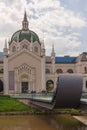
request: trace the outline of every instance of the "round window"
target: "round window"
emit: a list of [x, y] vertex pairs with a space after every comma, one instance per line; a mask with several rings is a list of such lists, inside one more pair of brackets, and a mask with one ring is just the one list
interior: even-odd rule
[[54, 88], [54, 82], [52, 80], [48, 80], [46, 83], [46, 88], [47, 92], [51, 92]]

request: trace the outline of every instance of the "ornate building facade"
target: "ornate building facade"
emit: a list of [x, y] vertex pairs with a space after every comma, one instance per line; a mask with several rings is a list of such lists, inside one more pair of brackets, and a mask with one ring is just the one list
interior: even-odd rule
[[[26, 13], [25, 11], [24, 17], [22, 23], [22, 29], [19, 30], [12, 35], [11, 40], [7, 43], [7, 41], [5, 41], [5, 46], [3, 50], [3, 53], [0, 54], [0, 92], [3, 92], [4, 94], [19, 93], [28, 93], [33, 91], [34, 92], [39, 92], [43, 90], [48, 91], [54, 91], [55, 89], [58, 76], [61, 73], [81, 73], [83, 76], [83, 91], [87, 92], [87, 52], [83, 52], [82, 54], [77, 57], [71, 57], [67, 56], [61, 57], [57, 57], [54, 48], [54, 46], [52, 46], [52, 49], [51, 56], [47, 56], [45, 55], [45, 51], [44, 42], [39, 40], [39, 39], [38, 35], [34, 32], [30, 30], [29, 25], [29, 24]], [[9, 47], [6, 45], [9, 44]]]

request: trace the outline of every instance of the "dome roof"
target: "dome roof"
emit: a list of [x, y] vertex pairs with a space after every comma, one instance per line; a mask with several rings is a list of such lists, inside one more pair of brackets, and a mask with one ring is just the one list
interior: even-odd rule
[[12, 35], [11, 42], [13, 41], [18, 42], [16, 41], [20, 42], [25, 39], [29, 41], [29, 42], [33, 42], [38, 41], [39, 43], [39, 38], [37, 34], [34, 32], [28, 29], [29, 30], [22, 30], [24, 29], [20, 30], [16, 32]]
[[20, 42], [25, 39], [29, 41], [29, 42], [33, 42], [38, 41], [40, 44], [39, 39], [39, 38], [37, 34], [29, 29], [28, 26], [29, 23], [27, 19], [26, 11], [25, 10], [24, 17], [22, 23], [22, 28], [23, 29], [19, 30], [13, 34], [11, 40], [10, 44], [13, 42], [11, 41]]

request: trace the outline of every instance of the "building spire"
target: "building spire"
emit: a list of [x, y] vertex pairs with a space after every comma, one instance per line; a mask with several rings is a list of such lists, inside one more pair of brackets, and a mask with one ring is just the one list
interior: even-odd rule
[[28, 21], [27, 18], [26, 10], [25, 8], [24, 17], [24, 21]]
[[41, 42], [41, 56], [43, 56], [44, 58], [45, 54], [45, 49], [44, 42], [44, 38]]
[[29, 22], [28, 23], [26, 11], [25, 9], [24, 16], [22, 23], [22, 26], [23, 30], [28, 30], [28, 26]]
[[52, 44], [52, 48], [51, 57], [55, 57], [55, 55], [54, 44]]
[[5, 44], [3, 49], [4, 55], [6, 55], [7, 57], [8, 53], [7, 43], [7, 39], [5, 39]]
[[44, 49], [45, 49], [44, 42], [44, 38], [42, 41], [41, 48]]
[[54, 53], [54, 44], [52, 44], [52, 53]]
[[4, 48], [7, 48], [7, 39], [5, 39], [5, 44]]

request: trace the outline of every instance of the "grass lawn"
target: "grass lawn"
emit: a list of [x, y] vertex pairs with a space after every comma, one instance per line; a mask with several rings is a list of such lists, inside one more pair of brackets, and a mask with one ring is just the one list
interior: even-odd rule
[[21, 102], [20, 102], [17, 100], [10, 97], [11, 96], [0, 95], [0, 112], [7, 112], [20, 111], [28, 111], [32, 113], [36, 113], [34, 112], [37, 111], [37, 110], [26, 105]]
[[[26, 105], [23, 103], [15, 99], [10, 97], [11, 96], [0, 95], [0, 112], [15, 112], [19, 111], [17, 112], [22, 111], [24, 112], [25, 111], [30, 113], [35, 114], [39, 112], [40, 112], [42, 111], [40, 110], [39, 110], [35, 108], [29, 107], [31, 106]], [[65, 114], [78, 115], [82, 113], [82, 111], [77, 109], [53, 109], [51, 112], [55, 114]], [[47, 111], [43, 111], [41, 112], [43, 113]]]

